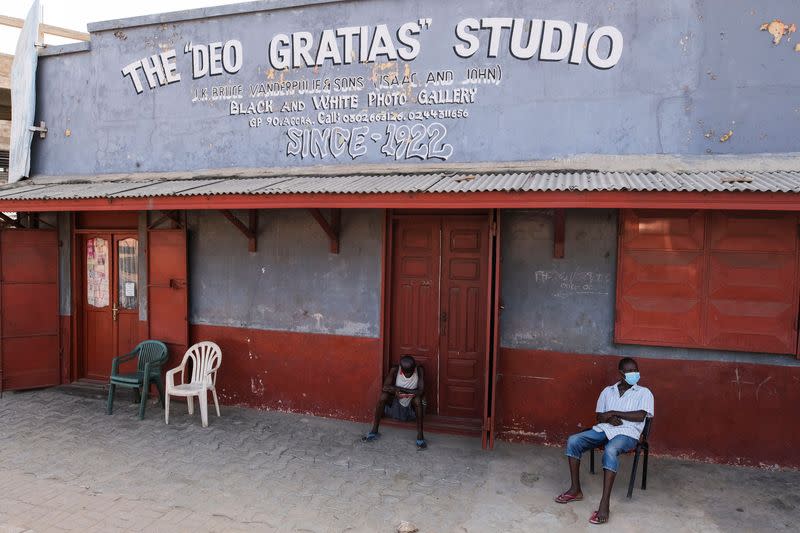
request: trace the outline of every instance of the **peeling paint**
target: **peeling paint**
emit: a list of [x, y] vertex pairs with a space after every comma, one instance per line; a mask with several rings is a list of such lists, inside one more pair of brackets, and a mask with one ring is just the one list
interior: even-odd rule
[[261, 378], [251, 377], [251, 391], [253, 394], [261, 396], [265, 391], [265, 387]]
[[794, 33], [798, 30], [796, 24], [785, 24], [779, 19], [775, 19], [772, 21], [761, 25], [759, 30], [768, 32], [773, 36], [773, 45], [778, 45], [785, 35]]
[[532, 438], [548, 439], [548, 435], [545, 431], [538, 432], [534, 432], [526, 431], [518, 429], [514, 429], [510, 430], [504, 430], [504, 434], [511, 436]]

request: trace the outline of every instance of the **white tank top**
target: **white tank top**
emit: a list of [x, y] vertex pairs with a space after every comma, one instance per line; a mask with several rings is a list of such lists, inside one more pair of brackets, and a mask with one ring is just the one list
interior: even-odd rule
[[[403, 373], [401, 368], [398, 368], [395, 386], [406, 389], [416, 389], [418, 384], [418, 369], [415, 368], [414, 372], [410, 377], [406, 377]], [[413, 395], [409, 395], [401, 393], [397, 394], [400, 403], [403, 407], [407, 407], [410, 405]]]

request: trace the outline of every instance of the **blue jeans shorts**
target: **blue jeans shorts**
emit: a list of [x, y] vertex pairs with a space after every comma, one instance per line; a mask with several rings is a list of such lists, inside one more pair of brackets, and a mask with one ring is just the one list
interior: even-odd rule
[[602, 459], [602, 468], [616, 473], [619, 466], [618, 455], [634, 449], [638, 440], [626, 435], [617, 435], [609, 441], [604, 433], [590, 429], [576, 434], [569, 437], [567, 442], [566, 455], [573, 458], [580, 460], [583, 452], [596, 448], [600, 446], [604, 446], [604, 451]]

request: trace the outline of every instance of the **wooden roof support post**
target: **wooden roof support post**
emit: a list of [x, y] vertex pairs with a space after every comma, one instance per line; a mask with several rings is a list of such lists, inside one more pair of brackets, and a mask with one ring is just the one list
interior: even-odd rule
[[258, 211], [254, 209], [249, 211], [249, 227], [243, 223], [229, 210], [220, 210], [220, 213], [232, 223], [248, 240], [248, 252], [257, 252], [257, 235]]
[[249, 240], [248, 249], [249, 252], [257, 252], [258, 219], [258, 209], [250, 209], [249, 212], [249, 228], [252, 236]]
[[561, 208], [554, 209], [553, 223], [554, 237], [554, 245], [553, 256], [557, 259], [563, 259], [565, 256], [565, 209]]
[[313, 208], [308, 210], [328, 236], [330, 240], [330, 253], [337, 254], [339, 253], [340, 243], [341, 209], [331, 209], [331, 222], [329, 223], [324, 216], [320, 209]]
[[148, 225], [148, 229], [153, 229], [157, 228], [160, 224], [167, 220], [171, 220], [174, 224], [175, 228], [181, 228], [182, 224], [180, 216], [180, 211], [164, 211], [162, 216], [160, 218]]

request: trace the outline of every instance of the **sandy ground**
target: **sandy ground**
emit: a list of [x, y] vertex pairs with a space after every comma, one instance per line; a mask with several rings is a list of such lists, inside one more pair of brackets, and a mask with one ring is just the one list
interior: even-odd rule
[[[553, 497], [567, 487], [567, 470], [562, 449], [500, 442], [492, 453], [481, 450], [479, 439], [430, 434], [428, 451], [416, 452], [412, 431], [386, 427], [380, 440], [369, 445], [359, 441], [365, 425], [292, 414], [223, 407], [222, 418], [211, 417], [209, 428], [201, 428], [197, 412], [190, 418], [184, 404], [174, 403], [169, 427], [164, 424], [162, 410], [150, 404], [145, 421], [136, 419], [136, 406], [120, 399], [112, 416], [104, 415], [104, 399], [76, 396], [55, 389], [22, 393], [6, 393], [0, 402], [0, 531], [44, 531], [233, 531], [392, 532], [403, 519], [416, 525], [421, 532], [515, 532], [597, 530], [586, 521], [599, 500], [602, 477], [588, 475], [588, 460], [584, 461], [584, 501], [565, 505], [554, 504]], [[651, 459], [647, 491], [636, 490], [631, 501], [624, 497], [632, 459], [625, 456], [612, 500], [610, 528], [620, 531], [796, 531], [800, 516], [800, 472], [763, 470], [696, 463], [669, 459]]]

